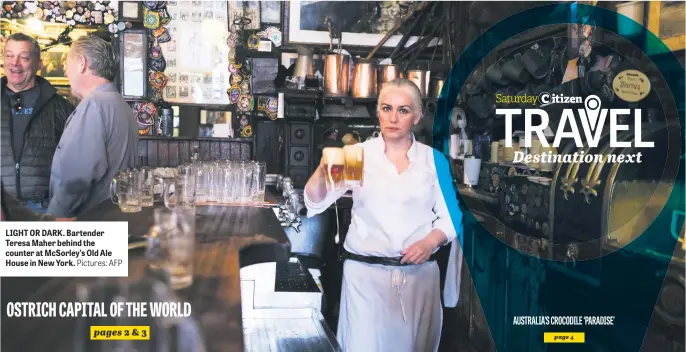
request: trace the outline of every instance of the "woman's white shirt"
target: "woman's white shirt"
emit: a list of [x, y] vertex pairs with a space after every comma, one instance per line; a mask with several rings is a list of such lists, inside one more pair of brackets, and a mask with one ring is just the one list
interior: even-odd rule
[[[389, 257], [400, 257], [402, 251], [423, 238], [434, 229], [440, 229], [447, 237], [447, 243], [453, 240], [457, 234], [441, 191], [434, 161], [433, 149], [414, 140], [408, 152], [409, 165], [408, 169], [399, 174], [395, 166], [385, 155], [385, 144], [382, 136], [360, 143], [364, 150], [364, 171], [363, 186], [352, 188], [353, 196], [352, 218], [344, 246], [347, 251], [361, 255]], [[305, 204], [308, 210], [308, 218], [324, 211], [349, 189], [344, 188], [327, 193], [325, 199], [318, 203], [311, 202], [305, 191]]]
[[[385, 155], [385, 144], [382, 136], [360, 143], [364, 150], [364, 177], [362, 186], [353, 188], [353, 202], [351, 223], [347, 233], [344, 248], [351, 253], [370, 256], [399, 257], [402, 251], [423, 238], [434, 229], [440, 229], [447, 237], [446, 244], [452, 242], [443, 295], [445, 307], [456, 307], [459, 296], [461, 268], [463, 259], [462, 244], [462, 216], [454, 196], [450, 194], [451, 207], [456, 218], [452, 219], [441, 190], [434, 157], [436, 155], [431, 147], [418, 142], [412, 137], [413, 143], [407, 154], [410, 164], [407, 170], [399, 174], [395, 166]], [[342, 188], [328, 193], [322, 201], [317, 203], [311, 201], [305, 192], [304, 196], [309, 218], [323, 212], [349, 190]]]

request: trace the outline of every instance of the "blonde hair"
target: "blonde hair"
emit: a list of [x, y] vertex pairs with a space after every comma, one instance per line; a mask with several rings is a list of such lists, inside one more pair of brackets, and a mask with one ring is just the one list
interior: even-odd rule
[[[379, 94], [379, 99], [385, 91], [391, 88], [401, 88], [405, 89], [409, 92], [412, 97], [412, 105], [413, 109], [416, 113], [421, 115], [423, 110], [421, 94], [420, 90], [414, 82], [404, 78], [398, 78], [391, 81], [384, 83], [382, 88]], [[377, 112], [380, 107], [380, 102], [377, 102]]]

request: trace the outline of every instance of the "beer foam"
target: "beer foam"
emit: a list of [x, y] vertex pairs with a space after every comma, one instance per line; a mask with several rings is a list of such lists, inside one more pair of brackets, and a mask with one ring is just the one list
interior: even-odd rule
[[345, 165], [345, 154], [343, 148], [338, 148], [328, 147], [323, 149], [322, 154], [323, 158], [322, 162], [325, 164], [334, 165]]
[[345, 155], [345, 159], [348, 163], [353, 162], [362, 162], [363, 160], [363, 151], [362, 147], [355, 145], [351, 145], [347, 146], [344, 146], [343, 149]]

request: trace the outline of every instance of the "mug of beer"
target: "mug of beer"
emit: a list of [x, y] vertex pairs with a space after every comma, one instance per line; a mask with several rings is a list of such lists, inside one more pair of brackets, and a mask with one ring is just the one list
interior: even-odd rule
[[139, 172], [127, 169], [125, 170], [120, 170], [110, 183], [110, 189], [111, 201], [115, 204], [117, 204], [122, 212], [138, 212], [142, 210], [141, 200], [143, 184], [143, 179]]
[[322, 156], [322, 162], [325, 172], [325, 176], [327, 188], [328, 191], [333, 191], [344, 186], [345, 155], [344, 150], [341, 148], [328, 147], [323, 149]]
[[345, 185], [351, 187], [358, 186], [362, 186], [364, 163], [364, 149], [359, 145], [348, 145], [343, 147], [343, 150], [345, 158], [345, 176], [344, 181]]

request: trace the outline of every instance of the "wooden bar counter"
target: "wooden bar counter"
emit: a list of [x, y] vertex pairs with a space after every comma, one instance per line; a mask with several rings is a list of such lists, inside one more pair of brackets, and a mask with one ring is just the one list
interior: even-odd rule
[[[244, 351], [241, 313], [240, 268], [248, 265], [289, 259], [290, 243], [273, 210], [268, 207], [210, 205], [196, 207], [196, 243], [193, 284], [189, 287], [175, 292], [180, 301], [192, 303], [192, 316], [198, 325], [208, 351], [229, 352]], [[76, 351], [74, 332], [77, 318], [7, 318], [7, 302], [25, 301], [36, 302], [70, 302], [77, 301], [75, 290], [77, 283], [85, 283], [95, 280], [94, 278], [3, 278], [1, 287], [3, 312], [2, 325], [2, 351], [40, 352], [47, 351]], [[78, 221], [128, 221], [130, 237], [144, 236], [153, 224], [153, 208], [146, 208], [136, 213], [124, 213], [108, 200], [93, 210], [79, 217]], [[142, 249], [129, 251], [129, 279], [141, 278], [145, 275], [147, 266]]]

